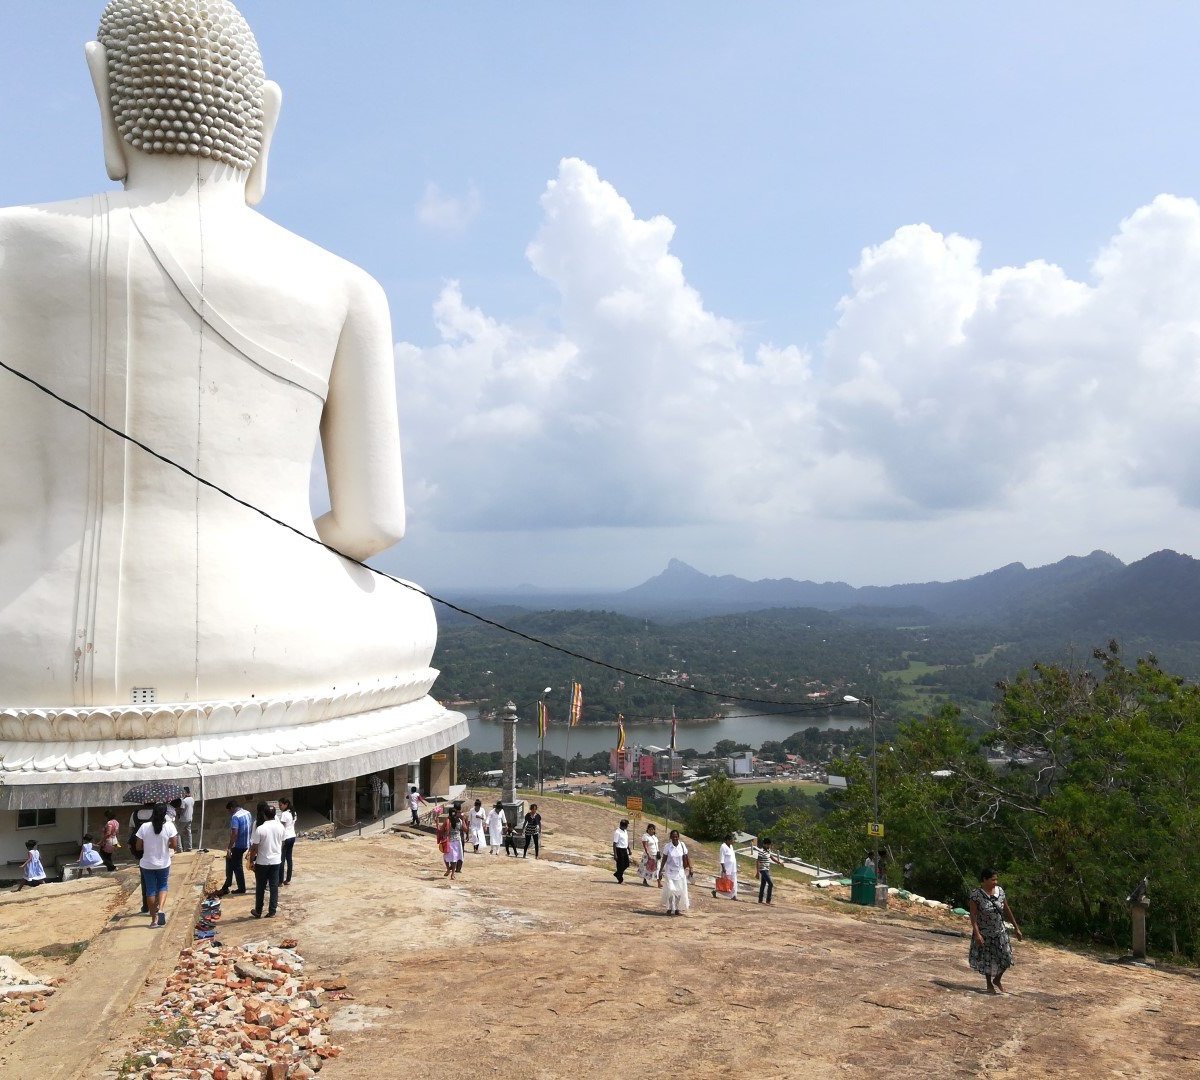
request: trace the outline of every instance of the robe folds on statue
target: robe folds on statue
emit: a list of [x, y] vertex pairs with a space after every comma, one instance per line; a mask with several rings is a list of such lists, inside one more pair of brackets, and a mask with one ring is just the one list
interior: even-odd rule
[[[154, 688], [156, 701], [180, 702], [342, 692], [406, 677], [413, 701], [425, 695], [436, 674], [429, 668], [436, 631], [431, 605], [426, 596], [378, 577], [201, 485], [24, 384], [7, 377], [3, 391], [14, 407], [0, 435], [3, 488], [30, 496], [0, 537], [0, 628], [3, 699], [28, 706], [129, 704], [133, 688]], [[330, 371], [309, 369], [224, 318], [217, 297], [203, 296], [145, 210], [130, 210], [119, 193], [90, 200], [90, 214], [73, 216], [62, 242], [25, 278], [35, 290], [64, 272], [77, 291], [92, 298], [90, 319], [49, 329], [39, 357], [14, 364], [161, 454], [315, 537], [308, 501], [309, 472]], [[42, 453], [59, 459], [52, 475], [28, 475], [28, 447], [50, 441]], [[0, 332], [20, 319], [21, 285], [0, 298]], [[246, 266], [246, 275], [261, 281], [262, 268]], [[62, 259], [73, 246], [79, 262]], [[288, 298], [302, 310], [305, 296]]]
[[[385, 580], [198, 483], [14, 377], [0, 373], [6, 423], [0, 426], [0, 490], [11, 494], [0, 530], [0, 779], [10, 785], [77, 772], [115, 780], [157, 765], [188, 776], [207, 768], [310, 783], [332, 775], [326, 770], [284, 774], [282, 764], [346, 758], [362, 768], [415, 759], [466, 735], [466, 722], [426, 696], [438, 674], [429, 666], [437, 633], [431, 602], [421, 591]], [[311, 309], [300, 275], [271, 274], [270, 260], [326, 261], [333, 257], [261, 219], [281, 243], [264, 265], [245, 264], [245, 281], [207, 281], [198, 236], [115, 193], [51, 207], [8, 211], [4, 238], [36, 226], [43, 243], [24, 250], [19, 276], [0, 264], [0, 341], [6, 361], [155, 451], [315, 538], [309, 503], [310, 470], [338, 342], [302, 320], [236, 320], [223, 311], [223, 299], [274, 280], [276, 311]], [[53, 318], [57, 297], [88, 297], [75, 317]], [[110, 788], [101, 783], [78, 788], [79, 798], [101, 803]], [[36, 352], [11, 346], [36, 339]]]

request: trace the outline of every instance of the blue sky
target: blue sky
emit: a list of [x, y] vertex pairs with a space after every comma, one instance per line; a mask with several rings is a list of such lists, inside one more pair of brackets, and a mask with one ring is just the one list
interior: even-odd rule
[[[1200, 502], [1200, 375], [1200, 213], [1197, 209], [1200, 9], [1184, 4], [812, 4], [414, 5], [247, 1], [242, 6], [285, 101], [263, 213], [364, 266], [384, 284], [392, 303], [410, 504], [410, 537], [380, 562], [436, 589], [454, 585], [631, 586], [677, 556], [707, 572], [883, 583], [963, 576], [1017, 559], [1035, 565], [1102, 547], [1129, 561], [1164, 546], [1192, 552]], [[0, 206], [67, 197], [106, 187], [81, 45], [93, 35], [100, 3], [5, 4], [6, 54], [0, 68], [0, 141], [10, 166], [0, 176]]]

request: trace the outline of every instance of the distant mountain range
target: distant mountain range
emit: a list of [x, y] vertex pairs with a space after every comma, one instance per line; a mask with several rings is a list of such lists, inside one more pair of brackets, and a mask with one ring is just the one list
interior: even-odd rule
[[798, 581], [790, 578], [750, 581], [730, 575], [709, 576], [674, 558], [662, 573], [620, 594], [622, 606], [641, 610], [733, 612], [772, 607], [808, 607], [834, 611], [860, 608], [920, 610], [940, 619], [1039, 624], [1043, 630], [1093, 630], [1106, 634], [1200, 640], [1200, 560], [1165, 549], [1129, 565], [1101, 550], [1033, 569], [1016, 562], [975, 577], [953, 581], [855, 587], [842, 582]]
[[1079, 640], [1100, 644], [1112, 637], [1155, 647], [1162, 643], [1200, 642], [1200, 560], [1166, 549], [1127, 565], [1109, 553], [1097, 551], [1033, 569], [1016, 562], [975, 577], [951, 581], [856, 587], [843, 582], [819, 582], [786, 578], [751, 581], [731, 575], [711, 576], [674, 558], [661, 573], [626, 591], [574, 593], [528, 589], [457, 595], [463, 605], [528, 610], [603, 610], [630, 615], [674, 619], [738, 613], [773, 608], [807, 608], [836, 612], [845, 617], [901, 625], [953, 622], [989, 623], [1020, 640]]

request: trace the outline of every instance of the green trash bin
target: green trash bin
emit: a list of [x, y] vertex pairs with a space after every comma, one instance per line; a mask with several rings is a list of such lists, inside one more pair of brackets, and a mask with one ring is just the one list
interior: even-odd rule
[[853, 873], [851, 879], [851, 902], [864, 906], [874, 906], [876, 897], [876, 875], [873, 865], [866, 864], [857, 868]]

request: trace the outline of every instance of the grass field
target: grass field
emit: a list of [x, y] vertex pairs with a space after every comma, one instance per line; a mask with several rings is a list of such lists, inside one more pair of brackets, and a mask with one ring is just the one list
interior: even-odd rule
[[807, 781], [783, 781], [771, 783], [738, 784], [741, 805], [754, 805], [758, 792], [765, 789], [799, 788], [810, 794], [816, 794], [826, 789], [826, 785], [817, 782]]

